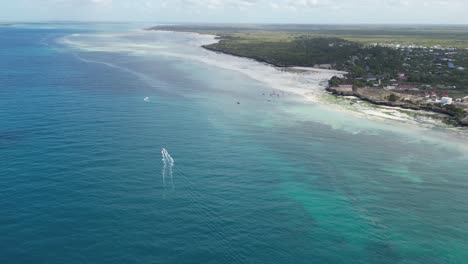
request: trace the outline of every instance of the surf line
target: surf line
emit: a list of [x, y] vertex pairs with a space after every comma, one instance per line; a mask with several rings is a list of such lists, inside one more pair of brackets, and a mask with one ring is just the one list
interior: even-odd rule
[[174, 159], [173, 159], [165, 148], [162, 148], [161, 152], [162, 156], [163, 167], [162, 172], [162, 177], [164, 189], [166, 186], [166, 176], [169, 176], [172, 189], [175, 189], [175, 187], [173, 179], [173, 175]]

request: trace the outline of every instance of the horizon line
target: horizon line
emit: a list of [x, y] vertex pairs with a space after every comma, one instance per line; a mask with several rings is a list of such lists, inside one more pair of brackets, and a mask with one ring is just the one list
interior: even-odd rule
[[275, 22], [203, 22], [181, 21], [152, 21], [124, 20], [34, 20], [30, 21], [20, 20], [16, 21], [8, 20], [0, 20], [0, 24], [40, 24], [61, 23], [65, 24], [74, 23], [97, 23], [95, 24], [104, 23], [114, 23], [118, 24], [135, 23], [148, 23], [161, 24], [202, 25], [300, 25], [304, 26], [309, 25], [328, 25], [351, 26], [468, 26], [468, 23], [369, 23], [365, 22], [361, 23], [342, 23], [344, 22], [336, 23], [322, 23], [318, 22], [310, 23], [305, 22], [301, 23]]

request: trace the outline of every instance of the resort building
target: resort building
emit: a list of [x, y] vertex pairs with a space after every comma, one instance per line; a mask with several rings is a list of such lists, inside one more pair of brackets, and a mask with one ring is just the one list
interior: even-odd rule
[[449, 105], [453, 103], [453, 99], [449, 97], [444, 96], [444, 97], [441, 98], [441, 104], [445, 105]]

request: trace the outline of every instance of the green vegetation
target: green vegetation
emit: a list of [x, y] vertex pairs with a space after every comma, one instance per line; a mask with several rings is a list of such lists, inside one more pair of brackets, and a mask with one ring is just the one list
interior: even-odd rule
[[289, 41], [246, 41], [245, 39], [233, 38], [224, 38], [218, 43], [204, 46], [211, 50], [227, 53], [239, 56], [251, 58], [278, 66], [313, 66], [317, 64], [327, 64], [331, 63], [335, 65], [340, 65], [337, 67], [344, 69], [344, 65], [347, 59], [360, 50], [360, 45], [342, 39], [332, 38], [309, 38], [304, 36], [300, 36]]
[[358, 43], [365, 44], [383, 43], [390, 44], [413, 45], [428, 47], [439, 46], [443, 48], [451, 47], [456, 48], [468, 48], [468, 26], [442, 25], [332, 25], [248, 25], [244, 24], [236, 25], [219, 25], [207, 24], [205, 25], [189, 25], [167, 26], [159, 26], [152, 29], [157, 29], [196, 32], [200, 33], [230, 36], [250, 41], [260, 40], [263, 41], [289, 41], [299, 36], [315, 37], [324, 37], [339, 38]]
[[[335, 69], [349, 71], [348, 82], [358, 87], [376, 84], [367, 82], [368, 77], [377, 77], [386, 85], [391, 84], [390, 80], [397, 79], [397, 72], [407, 73], [403, 84], [416, 85], [425, 85], [430, 91], [434, 90], [438, 93], [448, 94], [454, 97], [462, 97], [468, 93], [468, 50], [463, 48], [468, 48], [468, 26], [387, 26], [357, 25], [353, 26], [333, 25], [181, 25], [159, 27], [155, 29], [197, 32], [217, 35], [220, 39], [219, 43], [206, 46], [207, 49], [250, 58], [269, 63], [278, 66], [315, 66], [319, 64], [330, 64]], [[453, 61], [457, 67], [467, 68], [466, 72], [453, 68], [448, 68], [446, 60], [435, 61], [436, 56], [442, 56]], [[458, 52], [446, 56], [450, 47]], [[416, 45], [421, 47], [411, 46], [404, 48], [395, 45]], [[434, 48], [421, 48], [425, 46]]]
[[[339, 70], [347, 71], [349, 74], [342, 81], [334, 80], [330, 84], [336, 85], [346, 83], [360, 87], [376, 85], [383, 86], [393, 84], [400, 84], [417, 86], [418, 88], [458, 97], [462, 97], [468, 93], [468, 70], [459, 70], [458, 67], [468, 68], [468, 51], [464, 49], [418, 48], [409, 47], [405, 48], [397, 48], [380, 45], [365, 45], [333, 37], [313, 37], [305, 35], [286, 35], [282, 33], [268, 32], [270, 33], [237, 33], [221, 35], [221, 42], [205, 46], [208, 49], [238, 56], [251, 58], [278, 66], [310, 66], [329, 67]], [[400, 72], [405, 73], [405, 77], [401, 79], [397, 78]], [[453, 63], [453, 67], [448, 66], [449, 61]]]
[[[340, 70], [349, 71], [349, 78], [354, 78], [367, 77], [368, 74], [379, 75], [384, 75], [389, 78], [394, 77], [401, 70], [403, 61], [403, 55], [398, 50], [379, 46], [366, 46], [353, 42], [337, 38], [332, 38], [300, 36], [287, 40], [283, 38], [279, 41], [272, 41], [270, 37], [268, 40], [262, 41], [257, 35], [255, 39], [247, 39], [229, 36], [231, 37], [221, 37], [221, 42], [205, 46], [205, 48], [238, 56], [247, 57], [272, 64], [278, 66], [303, 66], [308, 67], [329, 65], [329, 67]], [[359, 81], [355, 83], [359, 86], [365, 85]]]
[[400, 98], [396, 95], [392, 93], [389, 97], [388, 95], [388, 101], [393, 102], [395, 102], [399, 100]]
[[445, 105], [444, 108], [452, 115], [460, 119], [463, 119], [466, 115], [467, 114], [464, 110], [460, 108], [455, 106], [456, 105]]
[[[468, 99], [463, 99], [468, 93], [468, 26], [347, 26], [303, 25], [236, 25], [227, 26], [203, 25], [201, 26], [170, 26], [151, 28], [161, 30], [186, 31], [217, 35], [220, 42], [204, 46], [207, 49], [238, 56], [250, 58], [280, 67], [295, 66], [329, 68], [349, 72], [343, 78], [333, 77], [329, 82], [330, 87], [336, 87], [343, 84], [352, 85], [353, 89], [351, 94], [373, 102], [416, 109], [430, 110], [451, 115], [467, 125]], [[447, 95], [457, 99], [454, 106], [443, 106], [439, 104], [442, 95]], [[341, 94], [343, 90], [337, 89], [335, 94]]]

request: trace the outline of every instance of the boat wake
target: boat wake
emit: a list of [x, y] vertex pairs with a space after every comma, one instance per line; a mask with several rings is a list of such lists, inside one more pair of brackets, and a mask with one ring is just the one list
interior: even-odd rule
[[[178, 192], [185, 194], [191, 203], [190, 210], [199, 215], [203, 222], [204, 227], [208, 230], [211, 236], [219, 242], [226, 249], [221, 256], [223, 262], [230, 263], [247, 263], [248, 259], [234, 248], [231, 241], [225, 233], [224, 231], [224, 227], [221, 223], [222, 216], [215, 211], [209, 209], [203, 201], [206, 199], [194, 182], [180, 169], [174, 166], [174, 160], [166, 149], [162, 148], [161, 152], [163, 165], [162, 175], [164, 190], [165, 192], [167, 185], [170, 184], [170, 188], [175, 189], [173, 178], [173, 171], [175, 170], [180, 179], [181, 187]], [[207, 249], [212, 252], [217, 252], [217, 249]], [[169, 178], [170, 183], [167, 184], [167, 178]], [[166, 198], [164, 191], [164, 199]]]
[[175, 189], [175, 187], [173, 179], [173, 175], [174, 159], [173, 159], [165, 148], [163, 148], [161, 152], [162, 156], [163, 167], [162, 171], [162, 175], [163, 185], [165, 189], [166, 187], [166, 177], [167, 175], [170, 179], [170, 184], [172, 189]]

